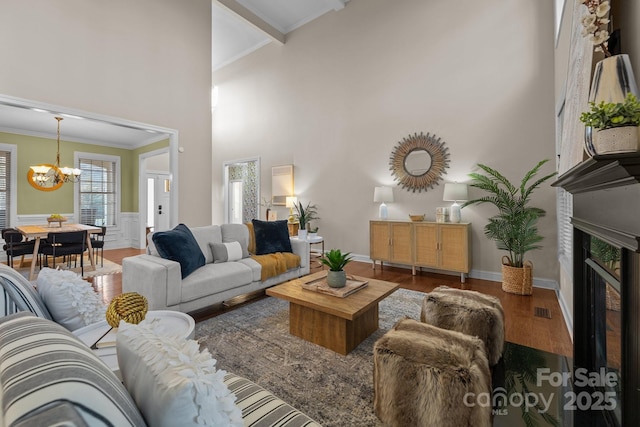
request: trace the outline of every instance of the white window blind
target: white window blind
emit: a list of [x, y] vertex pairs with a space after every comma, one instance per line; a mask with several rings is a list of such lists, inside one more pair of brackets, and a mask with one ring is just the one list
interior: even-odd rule
[[101, 226], [116, 226], [116, 221], [117, 197], [118, 197], [117, 190], [116, 161], [84, 158], [80, 158], [79, 161], [81, 171], [80, 186], [80, 223]]
[[572, 254], [573, 232], [573, 227], [570, 221], [573, 213], [573, 203], [572, 195], [561, 188], [558, 188], [557, 195], [557, 213], [558, 235], [558, 250], [559, 262], [568, 274], [572, 275]]
[[11, 208], [10, 204], [11, 198], [11, 170], [12, 166], [11, 161], [11, 152], [7, 151], [0, 151], [0, 229], [6, 228], [10, 227], [10, 214]]

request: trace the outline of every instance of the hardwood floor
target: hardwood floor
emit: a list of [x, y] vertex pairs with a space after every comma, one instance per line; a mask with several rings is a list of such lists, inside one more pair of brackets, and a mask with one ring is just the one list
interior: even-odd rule
[[[105, 303], [109, 303], [114, 297], [122, 293], [122, 274], [108, 274], [110, 275], [97, 276], [92, 279], [93, 286], [100, 295]], [[146, 252], [143, 250], [129, 248], [125, 249], [104, 250], [104, 258], [116, 263], [122, 265], [122, 258], [133, 256]]]
[[[466, 278], [465, 288], [495, 296], [500, 299], [505, 313], [505, 326], [506, 340], [515, 343], [570, 357], [573, 351], [571, 340], [554, 291], [546, 289], [534, 288], [533, 296], [522, 296], [502, 292], [500, 283], [484, 280]], [[421, 272], [412, 277], [410, 269], [385, 266], [382, 270], [378, 264], [374, 271], [370, 263], [352, 262], [346, 268], [347, 273], [364, 277], [396, 282], [403, 288], [424, 292], [428, 292], [439, 286], [444, 285], [461, 289], [460, 276]], [[106, 303], [114, 297], [122, 292], [122, 274], [113, 274], [94, 278], [92, 283]], [[104, 250], [105, 259], [121, 264], [124, 257], [133, 256], [145, 251], [136, 249]], [[548, 310], [550, 318], [534, 316], [536, 307]], [[226, 308], [217, 313], [209, 313], [194, 316], [199, 321], [230, 309]], [[317, 266], [312, 272], [319, 271]]]

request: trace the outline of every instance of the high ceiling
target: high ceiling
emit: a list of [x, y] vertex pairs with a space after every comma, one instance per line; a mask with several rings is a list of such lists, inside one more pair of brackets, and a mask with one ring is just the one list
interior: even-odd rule
[[348, 0], [212, 0], [212, 67], [214, 71], [242, 57], [271, 42], [286, 43], [286, 35], [297, 28], [331, 11], [337, 11], [345, 7]]
[[[212, 71], [216, 70], [272, 42], [286, 45], [286, 34], [329, 12], [343, 9], [348, 0], [212, 0]], [[80, 142], [131, 149], [164, 139], [168, 134], [155, 132], [147, 126], [118, 119], [114, 119], [65, 110], [61, 107], [38, 105], [6, 97], [0, 96], [0, 132], [6, 132], [55, 139], [57, 130], [57, 123], [54, 117], [60, 115], [65, 119], [60, 123], [61, 140]]]

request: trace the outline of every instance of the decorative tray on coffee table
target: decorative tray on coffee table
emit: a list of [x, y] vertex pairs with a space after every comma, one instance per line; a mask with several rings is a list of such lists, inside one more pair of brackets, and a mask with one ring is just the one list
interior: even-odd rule
[[315, 278], [305, 282], [305, 278], [301, 278], [302, 284], [302, 288], [308, 290], [343, 298], [348, 296], [367, 286], [368, 282], [366, 281], [362, 281], [347, 277], [347, 282], [345, 286], [341, 288], [333, 288], [328, 285], [325, 274], [325, 276]]

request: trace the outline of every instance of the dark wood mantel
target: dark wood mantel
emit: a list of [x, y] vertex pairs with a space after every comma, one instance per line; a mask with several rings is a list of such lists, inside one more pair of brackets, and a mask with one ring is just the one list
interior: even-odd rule
[[[618, 348], [609, 343], [612, 332], [607, 322], [606, 294], [607, 286], [618, 287], [620, 298], [620, 317], [619, 347], [621, 354], [621, 366], [618, 374], [621, 381], [616, 400], [621, 414], [615, 415], [614, 411], [577, 411], [574, 425], [584, 427], [598, 427], [603, 426], [628, 427], [640, 425], [640, 330], [640, 222], [638, 215], [640, 208], [640, 165], [640, 152], [595, 156], [575, 166], [560, 176], [551, 186], [562, 188], [573, 195], [573, 211], [571, 221], [573, 226], [574, 368], [581, 367], [593, 372], [608, 366], [607, 350]], [[613, 246], [620, 249], [619, 278], [606, 275], [592, 255], [591, 240], [594, 236]]]
[[622, 154], [597, 155], [577, 165], [562, 175], [551, 185], [555, 187], [561, 187], [573, 194], [598, 190], [633, 184], [640, 183], [640, 153], [626, 153]]

